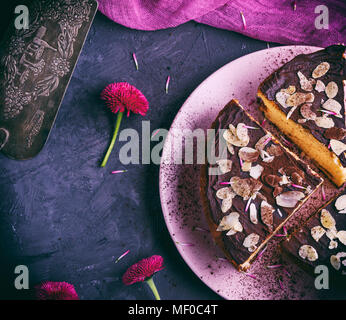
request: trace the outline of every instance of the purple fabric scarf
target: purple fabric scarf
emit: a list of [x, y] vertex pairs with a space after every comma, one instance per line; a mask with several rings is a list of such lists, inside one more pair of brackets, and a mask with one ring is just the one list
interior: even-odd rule
[[[332, 0], [328, 1], [316, 0], [303, 0], [297, 1], [285, 0], [184, 0], [99, 0], [99, 10], [108, 17], [118, 23], [130, 28], [144, 30], [154, 30], [174, 27], [191, 20], [210, 25], [216, 27], [238, 32], [253, 38], [271, 42], [276, 42], [284, 44], [305, 44], [325, 47], [332, 44], [345, 43], [346, 19], [346, 0]], [[328, 8], [329, 16], [329, 24], [328, 29], [316, 29], [315, 20], [321, 13], [315, 13], [316, 6], [323, 5]], [[243, 13], [246, 23], [245, 28], [240, 12]]]

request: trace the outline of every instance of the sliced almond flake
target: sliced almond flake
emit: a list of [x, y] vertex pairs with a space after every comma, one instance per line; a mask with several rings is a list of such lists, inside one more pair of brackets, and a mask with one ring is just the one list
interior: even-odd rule
[[328, 83], [325, 89], [325, 94], [326, 92], [327, 97], [332, 99], [333, 98], [337, 95], [338, 91], [338, 87], [337, 84], [333, 81], [332, 81]]
[[277, 92], [275, 97], [277, 101], [282, 107], [286, 108], [289, 106], [286, 104], [286, 100], [290, 97], [290, 94], [286, 92], [280, 91], [278, 92]]
[[300, 81], [300, 85], [303, 90], [306, 91], [312, 91], [313, 89], [313, 84], [315, 84], [315, 80], [313, 79], [308, 80], [302, 72], [298, 71], [297, 75], [298, 75]]
[[242, 232], [243, 230], [243, 228], [239, 220], [235, 222], [233, 226], [233, 230], [237, 231], [238, 232]]
[[296, 92], [296, 87], [294, 85], [290, 85], [288, 88], [284, 88], [279, 91], [289, 94], [290, 95], [291, 95]]
[[315, 120], [316, 125], [322, 128], [328, 129], [334, 127], [335, 124], [334, 123], [333, 119], [330, 118], [326, 116], [321, 116], [323, 117], [317, 117]]
[[223, 136], [223, 137], [226, 141], [227, 142], [235, 146], [240, 147], [246, 147], [249, 142], [249, 137], [247, 134], [247, 129], [244, 124], [240, 123], [239, 123], [236, 130], [232, 124], [229, 125], [229, 129], [224, 131]]
[[261, 219], [263, 223], [267, 226], [270, 232], [272, 232], [273, 226], [273, 212], [275, 211], [273, 207], [268, 203], [266, 201], [262, 201], [261, 204]]
[[248, 251], [252, 253], [253, 252], [257, 249], [257, 246], [255, 245], [251, 246], [248, 248]]
[[320, 226], [316, 226], [312, 228], [311, 229], [311, 235], [316, 242], [318, 242], [322, 236], [326, 233], [326, 230], [324, 229]]
[[235, 153], [234, 148], [232, 144], [226, 141], [228, 152], [229, 150], [230, 154], [234, 155]]
[[326, 232], [326, 236], [331, 240], [333, 240], [337, 238], [336, 235], [337, 235], [337, 231], [335, 227], [331, 227], [333, 228], [327, 230]]
[[252, 164], [252, 163], [248, 161], [244, 161], [242, 167], [241, 165], [241, 170], [244, 172], [249, 172], [251, 170]]
[[253, 148], [247, 147], [242, 147], [241, 149], [240, 147], [238, 154], [239, 158], [245, 161], [254, 162], [256, 162], [259, 156], [259, 151]]
[[222, 159], [215, 162], [218, 164], [218, 165], [221, 172], [222, 173], [224, 174], [230, 172], [232, 168], [232, 161], [228, 159]]
[[330, 68], [330, 64], [327, 62], [321, 62], [314, 70], [313, 69], [312, 76], [314, 79], [319, 78], [326, 74]]
[[318, 258], [318, 254], [315, 248], [310, 245], [302, 245], [299, 250], [299, 255], [302, 259], [306, 259], [310, 261], [316, 261]]
[[282, 193], [276, 197], [276, 202], [278, 206], [289, 208], [293, 208], [297, 205], [298, 201], [299, 201], [305, 197], [304, 193], [299, 191], [288, 191], [283, 193]]
[[338, 156], [345, 151], [346, 151], [346, 144], [343, 143], [343, 142], [333, 139], [330, 140], [330, 145], [333, 152]]
[[311, 104], [305, 103], [300, 108], [300, 112], [303, 117], [307, 120], [315, 120], [317, 116], [311, 109]]
[[346, 245], [346, 231], [342, 230], [340, 231], [338, 231], [336, 235], [336, 236], [341, 243], [345, 245]]
[[341, 266], [340, 259], [340, 258], [335, 255], [333, 255], [330, 257], [330, 261], [331, 265], [335, 268], [333, 269], [339, 270]]
[[310, 103], [314, 102], [315, 97], [313, 93], [307, 93], [306, 96], [306, 101], [304, 102]]
[[258, 165], [251, 167], [250, 171], [249, 173], [252, 178], [257, 179], [260, 177], [264, 169], [261, 165], [258, 164]]
[[325, 90], [325, 86], [324, 84], [321, 80], [317, 80], [315, 87], [315, 90], [319, 92], [323, 92]]
[[307, 121], [307, 119], [298, 119], [297, 122], [301, 124], [308, 122]]
[[238, 123], [236, 130], [236, 134], [238, 138], [242, 141], [244, 141], [248, 139], [248, 131], [247, 126], [243, 123]]
[[253, 224], [257, 224], [258, 223], [257, 214], [257, 209], [254, 203], [251, 203], [250, 208], [250, 220]]
[[322, 209], [320, 218], [322, 226], [326, 228], [326, 229], [330, 229], [334, 228], [336, 224], [335, 220], [328, 210], [324, 209]]
[[342, 108], [341, 104], [337, 101], [333, 99], [328, 99], [327, 101], [322, 104], [322, 107], [327, 110], [334, 112], [339, 115]]
[[237, 233], [238, 232], [232, 229], [230, 229], [226, 234], [227, 236], [231, 236]]
[[237, 212], [231, 212], [231, 213], [227, 215], [222, 218], [216, 231], [224, 231], [228, 230], [233, 229], [233, 227], [239, 220], [239, 213]]
[[262, 188], [262, 184], [261, 182], [257, 180], [252, 178], [248, 178], [242, 179], [238, 177], [232, 177], [230, 180], [233, 191], [238, 195], [242, 197], [245, 201], [255, 194]]
[[225, 199], [229, 197], [233, 194], [234, 194], [231, 188], [229, 187], [225, 187], [218, 189], [216, 193], [216, 197], [223, 200], [224, 199]]
[[346, 208], [346, 194], [344, 195], [343, 195], [337, 198], [336, 203], [335, 201], [335, 206], [338, 211], [342, 210]]
[[288, 175], [283, 174], [280, 181], [279, 182], [280, 185], [284, 185], [292, 183], [291, 182], [287, 176]]
[[312, 93], [305, 93], [297, 92], [292, 95], [286, 100], [286, 104], [293, 107], [302, 105], [304, 103], [308, 102], [313, 102], [314, 100], [314, 94]]
[[271, 135], [272, 134], [268, 133], [266, 135], [262, 137], [257, 141], [255, 145], [255, 149], [259, 151], [263, 150], [270, 141], [271, 139]]
[[252, 248], [250, 247], [256, 246], [260, 238], [258, 234], [255, 233], [251, 233], [245, 238], [243, 242], [243, 246], [247, 248]]
[[225, 213], [232, 207], [233, 199], [233, 197], [231, 196], [227, 197], [226, 199], [222, 200], [221, 209], [222, 212]]
[[275, 157], [270, 155], [269, 154], [269, 153], [264, 150], [261, 150], [260, 153], [261, 159], [262, 157], [263, 162], [270, 163], [274, 160]]
[[328, 247], [330, 250], [335, 249], [337, 248], [338, 244], [338, 242], [333, 240], [331, 240]]

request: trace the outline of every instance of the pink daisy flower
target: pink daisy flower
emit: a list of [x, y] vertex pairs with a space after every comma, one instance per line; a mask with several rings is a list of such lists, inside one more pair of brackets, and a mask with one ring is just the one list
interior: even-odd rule
[[157, 300], [160, 300], [160, 297], [158, 293], [155, 285], [152, 278], [154, 274], [164, 268], [163, 263], [164, 262], [162, 256], [157, 255], [153, 255], [153, 256], [143, 259], [137, 263], [129, 267], [123, 276], [122, 280], [125, 285], [131, 285], [135, 283], [145, 281], [153, 292]]
[[35, 290], [37, 299], [40, 300], [79, 300], [78, 296], [75, 290], [74, 286], [66, 282], [57, 282], [47, 281], [35, 286]]

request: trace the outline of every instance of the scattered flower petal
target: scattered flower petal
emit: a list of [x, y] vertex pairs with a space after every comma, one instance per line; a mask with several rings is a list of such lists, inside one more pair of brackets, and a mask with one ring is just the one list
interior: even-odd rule
[[134, 52], [132, 55], [136, 68], [136, 70], [139, 70], [138, 63], [136, 56], [136, 55]]
[[246, 23], [245, 17], [242, 11], [240, 11], [240, 13], [242, 20], [244, 28], [245, 30], [247, 26]]
[[190, 246], [190, 247], [195, 245], [191, 243], [185, 243], [176, 241], [175, 243], [182, 246]]
[[128, 250], [125, 252], [120, 256], [116, 259], [115, 263], [117, 263], [131, 251], [129, 250]]
[[251, 202], [252, 198], [253, 197], [250, 197], [247, 202], [245, 209], [245, 212], [247, 212]]
[[258, 127], [254, 127], [245, 125], [245, 128], [249, 129], [258, 130], [259, 128]]
[[168, 90], [170, 81], [170, 76], [168, 76], [166, 82], [165, 88], [166, 94], [168, 94]]
[[281, 264], [278, 264], [274, 265], [270, 265], [266, 267], [269, 269], [275, 269], [283, 267], [283, 265]]
[[243, 274], [254, 279], [256, 279], [258, 278], [254, 275], [250, 273], [242, 271]]
[[232, 183], [230, 182], [221, 182], [218, 184], [223, 185], [229, 185]]
[[288, 234], [287, 230], [285, 226], [283, 226], [283, 230], [285, 235], [287, 236]]
[[325, 191], [323, 183], [321, 187], [322, 197], [323, 201], [327, 200], [326, 199], [326, 196]]
[[267, 245], [258, 255], [256, 259], [256, 260], [260, 260], [264, 253], [267, 249]]
[[292, 5], [293, 11], [296, 11], [296, 7], [297, 7], [296, 1], [293, 1]]
[[112, 174], [116, 174], [126, 172], [129, 170], [116, 170], [111, 172]]
[[291, 184], [291, 186], [299, 189], [303, 189], [305, 190], [308, 188], [299, 185], [293, 184]]

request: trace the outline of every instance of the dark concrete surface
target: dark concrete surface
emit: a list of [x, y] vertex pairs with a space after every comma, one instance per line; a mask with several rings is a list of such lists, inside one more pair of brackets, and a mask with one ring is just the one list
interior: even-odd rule
[[[127, 81], [141, 90], [150, 101], [150, 110], [145, 118], [135, 115], [123, 119], [121, 128], [133, 128], [141, 132], [141, 120], [150, 120], [152, 130], [159, 128], [169, 128], [174, 117], [185, 100], [200, 82], [223, 65], [241, 56], [267, 47], [266, 43], [231, 32], [190, 22], [173, 29], [150, 32], [131, 30], [114, 23], [101, 14], [97, 13], [47, 144], [38, 156], [31, 160], [13, 161], [0, 154], [0, 298], [30, 298], [28, 291], [14, 289], [14, 266], [21, 264], [28, 266], [30, 274], [30, 287], [43, 280], [66, 281], [74, 284], [80, 299], [152, 299], [152, 293], [142, 284], [124, 287], [121, 278], [128, 266], [145, 257], [155, 254], [163, 255], [165, 262], [165, 269], [154, 276], [162, 299], [219, 299], [220, 297], [203, 284], [185, 263], [174, 246], [163, 219], [159, 196], [158, 179], [159, 165], [122, 165], [117, 154], [124, 142], [117, 142], [106, 168], [99, 167], [111, 137], [115, 118], [105, 107], [99, 97], [101, 90], [110, 82]], [[132, 251], [116, 265], [114, 259], [128, 249]], [[139, 71], [135, 70], [131, 52], [136, 52], [139, 64]], [[167, 75], [172, 77], [168, 94], [164, 93]], [[128, 169], [126, 173], [111, 176], [110, 170]]]

